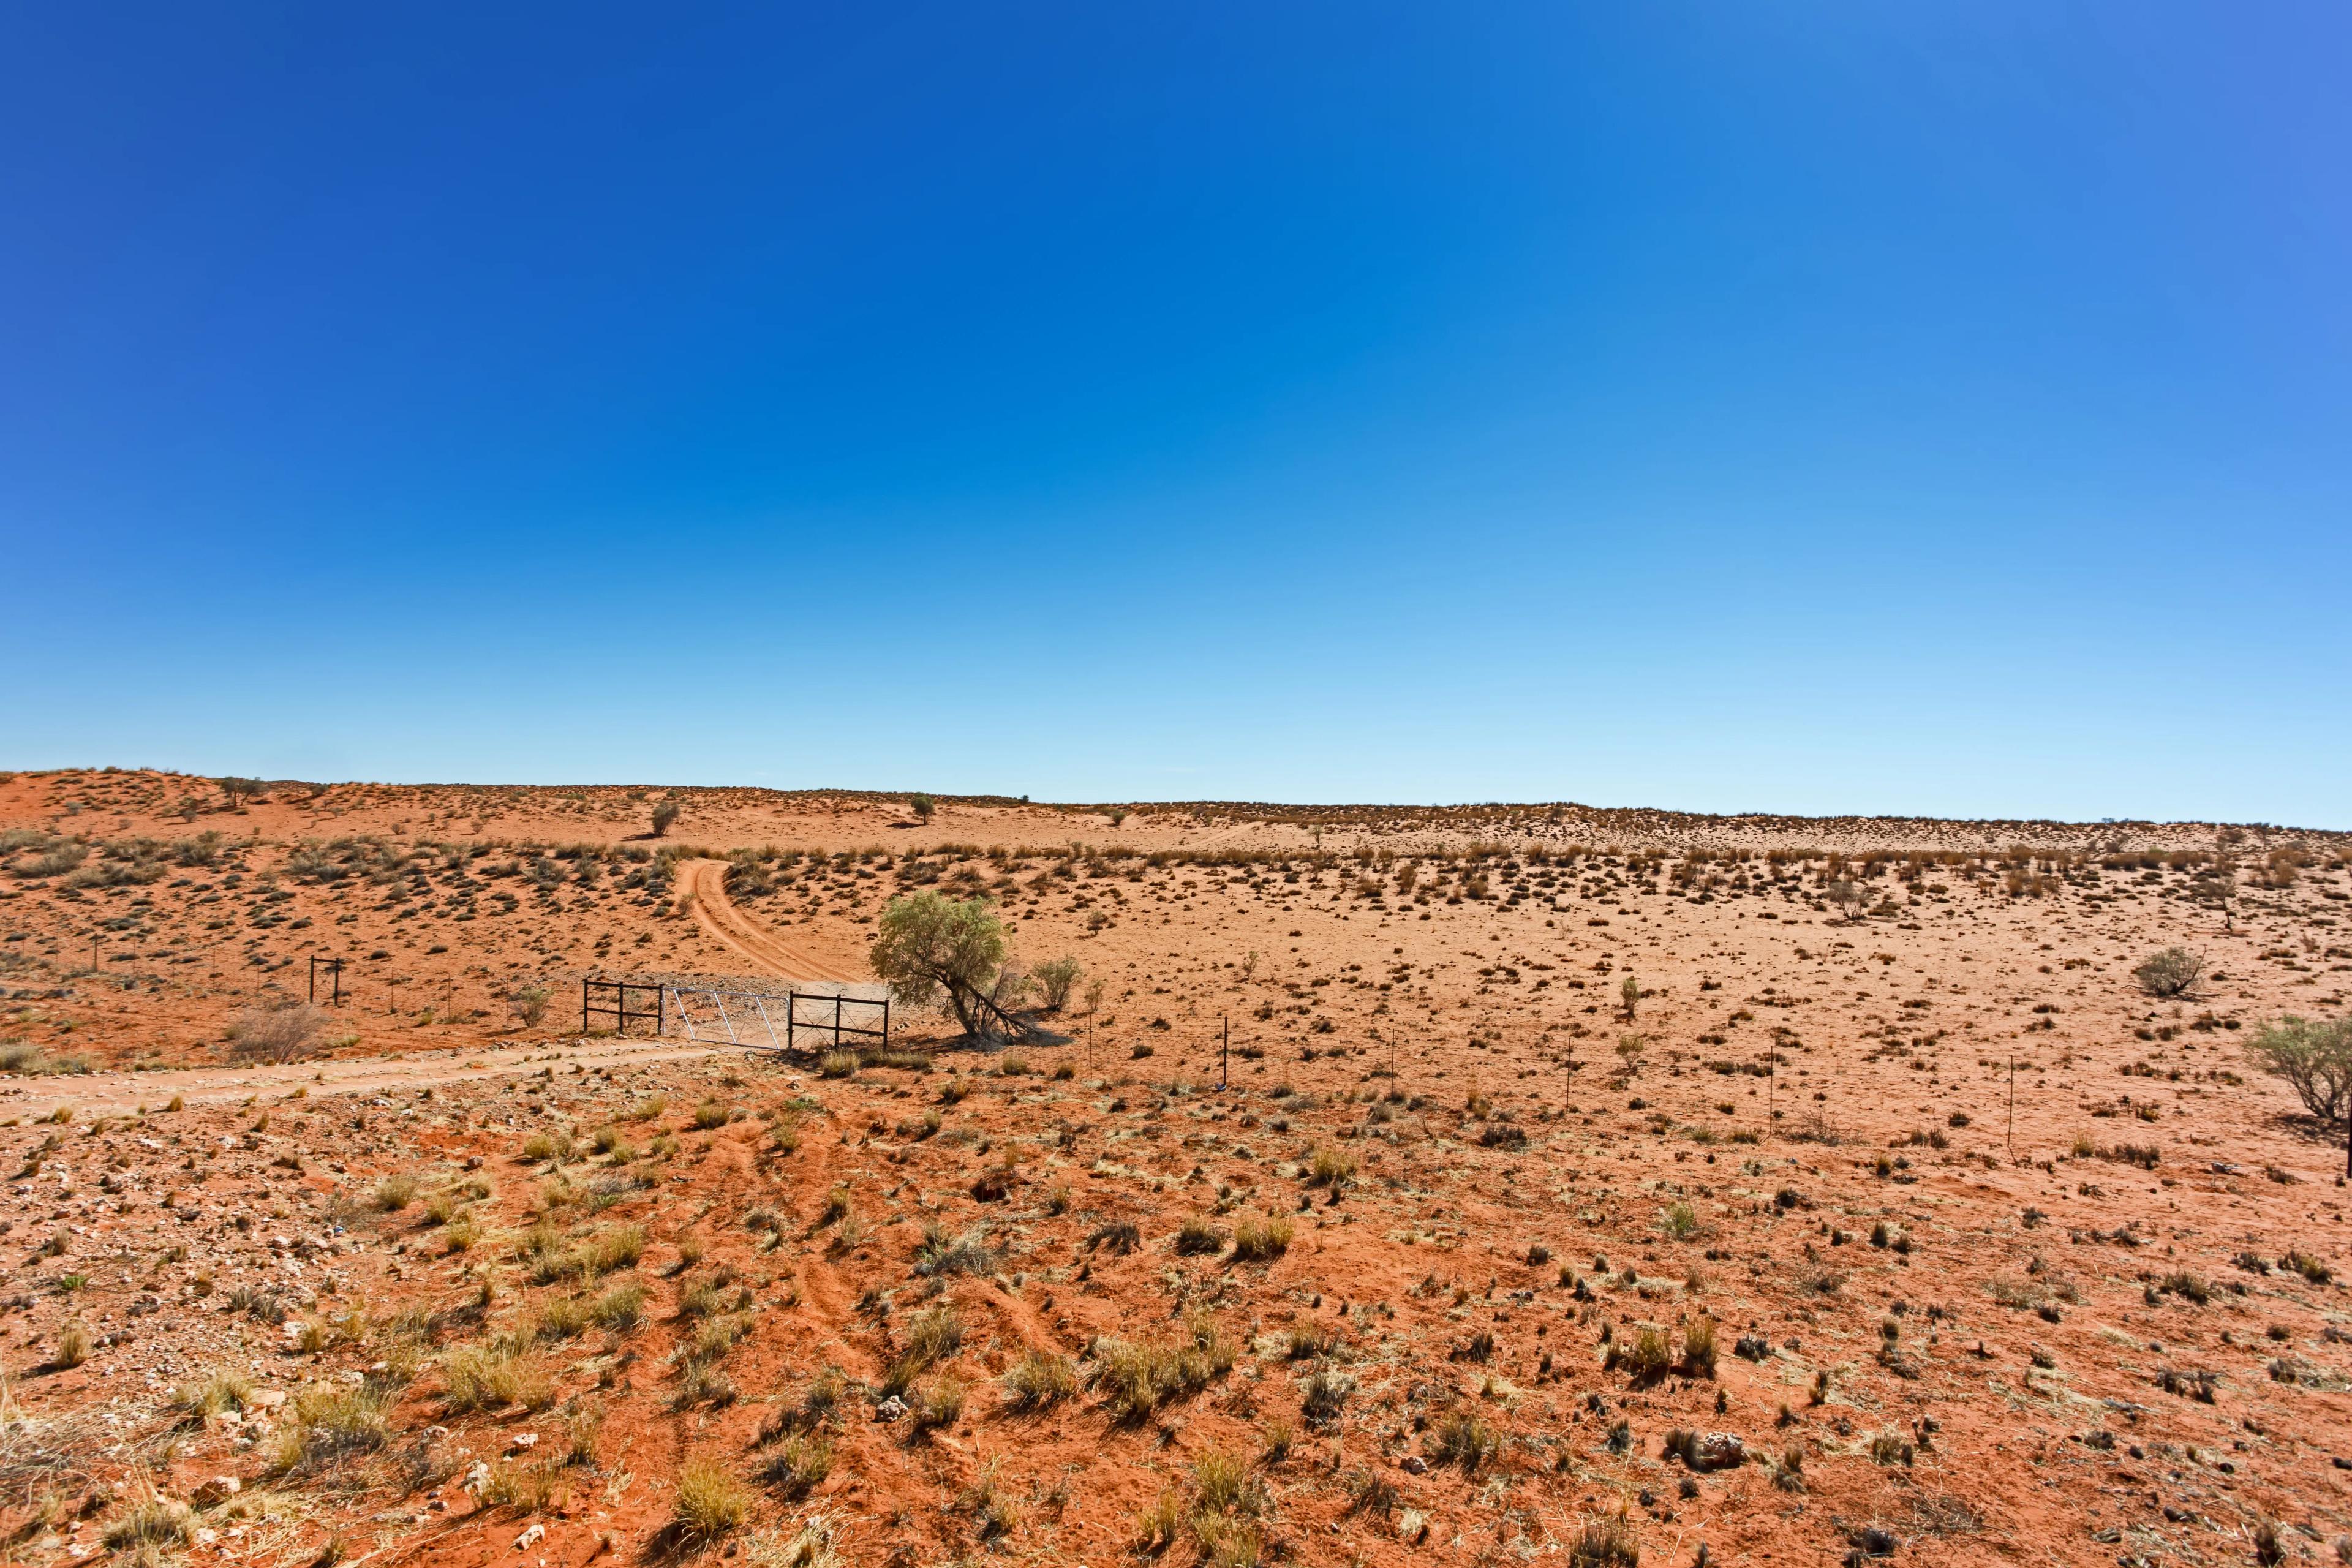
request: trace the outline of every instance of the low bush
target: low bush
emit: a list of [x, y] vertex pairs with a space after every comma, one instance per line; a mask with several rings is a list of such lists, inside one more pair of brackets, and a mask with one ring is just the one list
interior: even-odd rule
[[2249, 1060], [2260, 1071], [2287, 1082], [2310, 1115], [2330, 1122], [2342, 1122], [2352, 1105], [2352, 1016], [2318, 1022], [2292, 1016], [2259, 1026], [2244, 1047]]
[[680, 1467], [674, 1502], [673, 1529], [679, 1537], [694, 1542], [710, 1542], [739, 1527], [749, 1514], [751, 1500], [746, 1486], [720, 1463], [704, 1457], [688, 1459]]
[[961, 1418], [964, 1406], [966, 1393], [963, 1384], [952, 1375], [940, 1375], [927, 1384], [913, 1408], [914, 1426], [919, 1433], [950, 1427]]
[[1685, 1374], [1691, 1377], [1712, 1378], [1715, 1374], [1717, 1361], [1717, 1325], [1712, 1318], [1699, 1317], [1692, 1320], [1685, 1325], [1683, 1355], [1680, 1365]]
[[544, 1370], [509, 1345], [462, 1346], [445, 1360], [443, 1369], [445, 1404], [453, 1414], [494, 1410], [515, 1404], [536, 1411], [553, 1402], [552, 1386]]
[[1032, 1351], [1004, 1373], [1008, 1406], [1020, 1411], [1041, 1411], [1074, 1395], [1077, 1390], [1076, 1368], [1068, 1357], [1052, 1352]]
[[1295, 1224], [1287, 1217], [1276, 1216], [1264, 1219], [1245, 1218], [1236, 1224], [1234, 1234], [1234, 1258], [1240, 1261], [1265, 1261], [1280, 1257], [1286, 1252], [1295, 1237]]
[[786, 1436], [774, 1455], [760, 1468], [759, 1479], [792, 1500], [803, 1497], [829, 1476], [835, 1454], [831, 1441], [817, 1434], [793, 1434]]
[[1338, 1187], [1352, 1178], [1358, 1170], [1357, 1157], [1350, 1152], [1328, 1144], [1318, 1144], [1311, 1153], [1308, 1164], [1310, 1184]]
[[1215, 1254], [1223, 1250], [1224, 1240], [1223, 1233], [1205, 1220], [1195, 1217], [1186, 1220], [1180, 1228], [1174, 1242], [1174, 1249], [1181, 1256], [1200, 1256]]
[[2155, 998], [2189, 997], [2207, 972], [2203, 959], [2186, 949], [2175, 946], [2161, 950], [2136, 966], [2131, 973], [2144, 993]]
[[316, 1470], [345, 1458], [373, 1453], [388, 1443], [390, 1432], [385, 1408], [386, 1394], [365, 1384], [339, 1387], [313, 1384], [299, 1390], [292, 1403], [290, 1419], [278, 1434], [272, 1466], [281, 1473]]
[[1587, 1525], [1570, 1546], [1569, 1568], [1639, 1568], [1640, 1557], [1639, 1539], [1631, 1524], [1622, 1517], [1597, 1521]]
[[1630, 1346], [1621, 1342], [1612, 1343], [1604, 1359], [1604, 1370], [1624, 1370], [1636, 1386], [1654, 1383], [1663, 1378], [1674, 1367], [1675, 1358], [1665, 1333], [1656, 1327], [1640, 1328]]
[[193, 1531], [191, 1510], [185, 1504], [167, 1498], [150, 1496], [109, 1521], [102, 1533], [102, 1542], [109, 1550], [142, 1549], [151, 1553], [181, 1548], [190, 1541]]
[[1439, 1417], [1432, 1426], [1424, 1447], [1429, 1458], [1434, 1463], [1457, 1465], [1466, 1473], [1474, 1473], [1500, 1452], [1502, 1442], [1500, 1435], [1474, 1411], [1458, 1408]]
[[955, 1237], [936, 1222], [929, 1222], [913, 1260], [916, 1274], [935, 1279], [961, 1274], [984, 1276], [993, 1271], [997, 1261], [995, 1251], [986, 1245], [984, 1232], [974, 1230]]
[[1097, 1341], [1087, 1382], [1104, 1394], [1107, 1407], [1117, 1419], [1139, 1422], [1173, 1398], [1198, 1392], [1230, 1371], [1238, 1352], [1212, 1321], [1204, 1316], [1194, 1319], [1183, 1339], [1171, 1342], [1133, 1342], [1111, 1338]]
[[198, 1420], [217, 1415], [230, 1410], [244, 1411], [253, 1394], [250, 1379], [241, 1372], [225, 1369], [200, 1380], [182, 1384], [173, 1392], [172, 1404], [188, 1416]]

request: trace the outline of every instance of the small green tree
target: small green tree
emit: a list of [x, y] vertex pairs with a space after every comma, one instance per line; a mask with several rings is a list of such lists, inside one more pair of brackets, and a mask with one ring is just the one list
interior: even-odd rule
[[1613, 1049], [1622, 1061], [1624, 1073], [1629, 1079], [1637, 1073], [1646, 1051], [1646, 1037], [1638, 1033], [1628, 1033], [1622, 1036]]
[[1006, 965], [1003, 927], [985, 899], [959, 900], [932, 889], [894, 898], [880, 915], [869, 958], [874, 970], [907, 1005], [923, 1006], [943, 1002], [967, 1033], [977, 1037], [1025, 1036], [1029, 1029], [1008, 1010], [1024, 979]]
[[1620, 989], [1621, 1001], [1624, 1017], [1630, 1021], [1636, 1016], [1641, 992], [1641, 987], [1637, 978], [1629, 974], [1622, 980]]
[[919, 822], [928, 824], [935, 814], [936, 803], [928, 794], [918, 793], [911, 795], [908, 800], [908, 808]]
[[2133, 977], [2147, 994], [2159, 999], [2190, 997], [2206, 973], [2204, 959], [2184, 948], [2174, 946], [2158, 951], [2133, 970]]
[[656, 804], [651, 814], [652, 833], [656, 837], [665, 836], [680, 814], [682, 805], [675, 795], [666, 796]]
[[510, 1015], [525, 1027], [536, 1027], [544, 1016], [551, 998], [550, 989], [542, 984], [529, 982], [511, 990], [507, 999]]
[[1859, 919], [1868, 906], [1868, 889], [1852, 879], [1841, 879], [1829, 882], [1823, 891], [1826, 899], [1840, 908], [1849, 921]]
[[1082, 971], [1078, 961], [1072, 957], [1063, 956], [1038, 963], [1032, 972], [1032, 976], [1038, 988], [1043, 1005], [1047, 1012], [1058, 1013], [1063, 1010]]
[[254, 777], [229, 776], [219, 780], [220, 787], [229, 808], [235, 809], [243, 799], [257, 798], [261, 793], [261, 782]]
[[2257, 1069], [2287, 1081], [2311, 1115], [2327, 1121], [2342, 1121], [2352, 1108], [2352, 1017], [2321, 1021], [2289, 1016], [2277, 1022], [2263, 1025], [2245, 1045], [2248, 1059]]

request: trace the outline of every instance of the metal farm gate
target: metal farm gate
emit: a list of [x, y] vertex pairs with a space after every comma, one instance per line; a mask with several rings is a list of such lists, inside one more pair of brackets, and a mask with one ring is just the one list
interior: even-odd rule
[[887, 1048], [890, 1024], [890, 1002], [887, 990], [876, 997], [844, 993], [768, 992], [725, 984], [583, 979], [583, 1033], [593, 1016], [612, 1019], [615, 1032], [625, 1036], [630, 1022], [651, 1021], [658, 1037], [677, 1026], [688, 1040], [785, 1052], [837, 1048], [869, 1041]]

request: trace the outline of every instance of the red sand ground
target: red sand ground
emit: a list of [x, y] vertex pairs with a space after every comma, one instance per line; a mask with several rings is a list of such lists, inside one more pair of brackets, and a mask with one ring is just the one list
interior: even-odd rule
[[[1895, 1562], [2252, 1562], [2266, 1521], [2286, 1555], [2316, 1561], [2347, 1526], [2347, 1257], [2340, 1148], [2299, 1122], [2283, 1086], [2248, 1074], [2239, 1042], [2263, 1018], [2342, 1012], [2348, 847], [2340, 837], [2204, 826], [1722, 819], [1562, 809], [1061, 808], [950, 800], [924, 826], [884, 797], [690, 791], [667, 841], [646, 837], [646, 792], [277, 786], [234, 814], [213, 782], [132, 773], [26, 774], [0, 784], [0, 984], [9, 986], [2, 1245], [13, 1243], [0, 1523], [26, 1561], [79, 1560], [151, 1496], [186, 1500], [221, 1475], [243, 1484], [139, 1551], [156, 1557], [525, 1563], [692, 1551], [849, 1563], [1566, 1559], [1591, 1524], [1621, 1519], [1650, 1563], [1836, 1561], [1893, 1539]], [[1076, 956], [1088, 978], [1042, 1043], [972, 1052], [925, 1017], [899, 1043], [940, 1051], [840, 1078], [736, 1055], [656, 1060], [563, 1025], [582, 974], [672, 972], [854, 979], [882, 902], [916, 885], [1000, 899], [1024, 957]], [[301, 987], [310, 956], [344, 957], [350, 997], [308, 1069], [235, 1068], [230, 1033], [259, 989]], [[1194, 1346], [1192, 1378], [1134, 1417], [1115, 1408], [1113, 1342]], [[736, 1478], [747, 1513], [707, 1545], [669, 1529], [689, 1460]], [[952, 1422], [876, 1419], [885, 1383], [945, 1308], [961, 1333], [903, 1380], [909, 1406], [965, 1394]], [[2150, 1001], [2130, 970], [2176, 942], [2215, 971], [2195, 1001]], [[1697, 1321], [1717, 1325], [1717, 1360], [1640, 1380], [1622, 1361], [1651, 1327], [1676, 1358]], [[1016, 1409], [1003, 1374], [1030, 1354], [1068, 1358], [1078, 1386], [1038, 1412]], [[765, 894], [730, 895], [720, 855], [765, 845], [804, 853]], [[247, 1410], [191, 1418], [174, 1389], [227, 1368], [252, 1380]], [[383, 1420], [330, 1454], [326, 1390], [380, 1392]], [[1745, 1462], [1703, 1472], [1661, 1450], [1675, 1430], [1738, 1436]], [[463, 1408], [466, 1369], [488, 1355], [524, 1399]], [[1280, 1215], [1293, 1229], [1278, 1257], [1237, 1258], [1234, 1230]], [[811, 1486], [770, 1472], [827, 1443], [832, 1463]], [[1822, 897], [1839, 872], [1870, 891], [1853, 918]], [[90, 1342], [79, 1367], [55, 1365], [69, 1323]], [[37, 1074], [77, 1057], [125, 1078]], [[378, 1183], [404, 1174], [415, 1195], [384, 1210]], [[646, 1291], [637, 1322], [610, 1298], [632, 1280]], [[2226, 909], [2204, 863], [2235, 861]]]

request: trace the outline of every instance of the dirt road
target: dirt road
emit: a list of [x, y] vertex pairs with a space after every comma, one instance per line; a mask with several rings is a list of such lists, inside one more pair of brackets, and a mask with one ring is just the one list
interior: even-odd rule
[[725, 861], [697, 858], [678, 868], [679, 896], [691, 899], [692, 918], [705, 933], [738, 952], [765, 971], [787, 979], [850, 984], [871, 981], [870, 975], [851, 968], [847, 963], [817, 956], [790, 942], [743, 914], [730, 902], [724, 887]]
[[525, 1076], [557, 1061], [596, 1067], [641, 1065], [707, 1057], [730, 1048], [684, 1043], [604, 1040], [569, 1044], [549, 1043], [251, 1067], [193, 1068], [142, 1072], [101, 1072], [12, 1080], [0, 1089], [0, 1121], [12, 1116], [39, 1118], [65, 1106], [79, 1120], [160, 1109], [178, 1094], [190, 1103], [280, 1100], [303, 1088], [312, 1096], [379, 1093], [445, 1083]]

